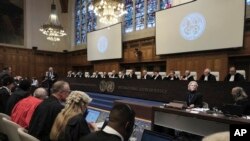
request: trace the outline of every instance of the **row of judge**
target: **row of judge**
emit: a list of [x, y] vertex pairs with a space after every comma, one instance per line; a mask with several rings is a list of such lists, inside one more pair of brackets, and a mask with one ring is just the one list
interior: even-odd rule
[[[160, 75], [159, 71], [156, 71], [152, 74], [150, 74], [146, 71], [148, 70], [143, 70], [142, 75], [142, 77], [138, 77], [138, 73], [137, 75], [134, 71], [135, 70], [131, 70], [127, 72], [123, 70], [124, 71], [119, 72], [119, 74], [118, 75], [114, 69], [110, 75], [109, 75], [105, 72], [103, 72], [103, 75], [101, 75], [97, 72], [93, 72], [93, 75], [89, 77], [92, 78], [111, 78], [130, 79], [138, 79], [138, 78], [150, 80], [186, 80], [191, 81], [195, 80], [195, 76], [191, 74], [192, 73], [188, 70], [185, 71], [184, 75], [179, 77], [175, 72], [172, 69], [166, 77], [161, 75]], [[226, 76], [224, 80], [227, 81], [245, 81], [245, 80], [244, 76], [239, 73], [236, 72], [236, 68], [235, 67], [231, 67], [230, 66], [228, 75]], [[216, 79], [215, 75], [212, 74], [210, 69], [208, 68], [206, 68], [200, 78], [199, 81], [216, 81]]]

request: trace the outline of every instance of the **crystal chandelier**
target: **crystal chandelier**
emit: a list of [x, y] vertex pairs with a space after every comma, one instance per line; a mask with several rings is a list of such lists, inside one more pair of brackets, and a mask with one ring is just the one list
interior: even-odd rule
[[59, 21], [56, 11], [56, 5], [54, 4], [54, 0], [53, 1], [53, 3], [51, 5], [51, 12], [48, 19], [47, 23], [43, 24], [40, 29], [40, 30], [43, 34], [47, 36], [47, 40], [54, 41], [60, 41], [60, 37], [65, 36], [66, 34], [64, 30]]
[[124, 3], [123, 5], [122, 0], [94, 0], [94, 5], [89, 9], [93, 9], [95, 14], [100, 18], [99, 22], [106, 24], [114, 24], [118, 22], [118, 18], [122, 16], [128, 12], [125, 10], [124, 9]]

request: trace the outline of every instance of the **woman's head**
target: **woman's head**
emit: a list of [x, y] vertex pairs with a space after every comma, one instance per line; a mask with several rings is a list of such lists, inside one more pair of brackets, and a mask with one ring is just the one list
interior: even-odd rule
[[79, 91], [72, 91], [68, 97], [66, 99], [66, 104], [64, 109], [66, 110], [67, 109], [71, 108], [73, 109], [80, 108], [85, 111], [85, 110], [90, 102], [92, 101], [92, 97], [91, 99], [85, 92]]
[[195, 91], [197, 91], [198, 87], [198, 83], [195, 81], [190, 81], [188, 85], [188, 90], [192, 92]]
[[248, 95], [247, 95], [242, 87], [236, 87], [232, 88], [232, 89], [231, 93], [234, 98], [235, 101], [246, 99], [247, 99]]
[[85, 92], [79, 91], [72, 91], [66, 99], [66, 103], [65, 107], [58, 115], [54, 123], [50, 134], [50, 138], [52, 141], [57, 140], [60, 133], [65, 130], [65, 127], [69, 119], [79, 114], [83, 114], [86, 110], [88, 105], [92, 100]]

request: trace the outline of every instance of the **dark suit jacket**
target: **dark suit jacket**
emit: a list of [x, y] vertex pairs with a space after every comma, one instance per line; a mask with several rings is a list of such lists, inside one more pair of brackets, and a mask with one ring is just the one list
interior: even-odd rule
[[50, 141], [49, 137], [51, 129], [55, 120], [55, 119], [60, 111], [65, 107], [62, 105], [61, 104], [57, 98], [52, 95], [47, 99], [46, 99], [39, 105], [38, 106], [34, 112], [31, 119], [28, 131], [29, 134], [37, 138], [41, 141]]
[[[151, 76], [147, 74], [146, 76], [146, 80], [149, 80], [153, 78]], [[144, 79], [145, 80], [144, 76], [143, 75], [141, 79]]]
[[158, 77], [156, 78], [155, 74], [152, 78], [154, 80], [162, 80], [162, 76], [160, 75], [156, 76]]
[[86, 135], [88, 136], [81, 137], [79, 141], [121, 141], [121, 138], [118, 136], [106, 133], [102, 131], [97, 131], [97, 132]]
[[[244, 77], [242, 77], [244, 76], [238, 73], [236, 73], [234, 77], [234, 81], [245, 81]], [[229, 80], [231, 76], [229, 73], [225, 78], [224, 81], [229, 81]]]
[[102, 78], [109, 78], [108, 74], [104, 75], [103, 76]]
[[[190, 78], [189, 76], [187, 80], [190, 81], [194, 81], [194, 76], [190, 76]], [[185, 76], [183, 76], [183, 79], [187, 77]]]
[[[169, 77], [166, 77], [162, 80], [171, 80], [171, 77], [167, 76]], [[178, 77], [174, 77], [173, 81], [174, 80], [179, 80], [179, 78]]]
[[[210, 74], [208, 76], [208, 81], [216, 81], [216, 79], [214, 75]], [[203, 74], [200, 78], [199, 80], [202, 81], [204, 81], [205, 75]]]
[[200, 107], [200, 109], [203, 105], [203, 96], [199, 93], [195, 92], [195, 93], [188, 92], [187, 94], [186, 101], [188, 106], [190, 106], [192, 104], [196, 105], [194, 106], [196, 107]]
[[245, 100], [239, 100], [234, 104], [239, 105], [241, 105], [243, 109], [243, 114], [246, 115], [250, 115], [250, 101], [247, 99], [243, 99]]
[[119, 78], [118, 74], [113, 74], [115, 75], [112, 74], [110, 78]]
[[136, 74], [132, 74], [132, 77], [129, 73], [128, 78], [129, 79], [137, 79], [137, 75]]
[[8, 100], [11, 95], [10, 94], [6, 88], [1, 87], [0, 90], [0, 113], [6, 113], [5, 110], [6, 112], [7, 102]]

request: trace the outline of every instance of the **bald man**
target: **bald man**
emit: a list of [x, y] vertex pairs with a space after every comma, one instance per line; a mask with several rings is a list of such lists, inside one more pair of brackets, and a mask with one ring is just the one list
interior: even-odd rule
[[199, 80], [202, 81], [216, 81], [216, 77], [210, 73], [212, 71], [208, 68], [206, 68], [203, 73], [203, 74], [200, 78]]

